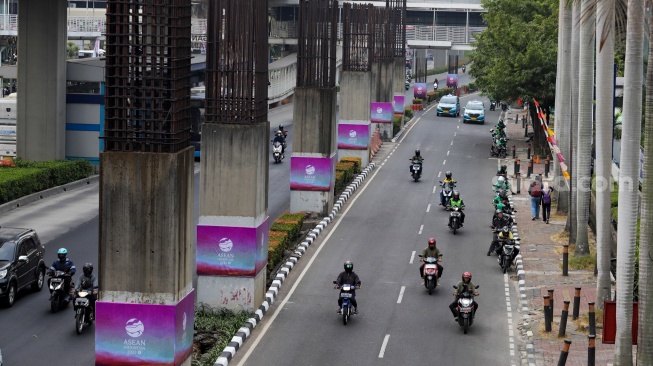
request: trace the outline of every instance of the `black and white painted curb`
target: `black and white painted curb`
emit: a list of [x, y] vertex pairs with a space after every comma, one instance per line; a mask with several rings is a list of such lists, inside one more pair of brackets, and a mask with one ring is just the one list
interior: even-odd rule
[[[521, 309], [524, 330], [530, 328], [529, 322], [530, 318], [526, 292], [525, 279], [525, 271], [523, 265], [522, 253], [520, 249], [520, 252], [515, 259], [518, 282], [519, 294], [519, 302]], [[527, 333], [528, 337], [524, 339], [526, 350], [527, 361], [529, 366], [536, 366], [534, 347], [532, 339], [532, 333], [529, 329]], [[512, 227], [513, 236], [515, 240], [515, 245], [520, 245], [520, 241], [517, 224], [515, 223]], [[508, 196], [511, 207], [515, 207], [512, 199], [512, 195]], [[513, 221], [516, 219], [514, 214], [512, 214]]]
[[281, 285], [285, 280], [290, 272], [307, 250], [310, 245], [314, 243], [320, 234], [335, 218], [338, 213], [345, 203], [353, 194], [363, 181], [375, 167], [376, 163], [370, 163], [345, 189], [336, 202], [329, 216], [323, 218], [314, 229], [310, 231], [305, 240], [301, 242], [297, 249], [285, 264], [281, 267], [266, 294], [265, 299], [252, 318], [248, 319], [228, 344], [215, 362], [213, 366], [227, 366], [235, 354], [245, 341], [251, 335], [252, 331], [263, 318], [275, 300], [279, 292]]

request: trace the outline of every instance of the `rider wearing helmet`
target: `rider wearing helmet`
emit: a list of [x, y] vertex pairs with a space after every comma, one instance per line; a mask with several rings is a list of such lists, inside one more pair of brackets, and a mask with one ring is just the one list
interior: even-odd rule
[[441, 184], [442, 189], [440, 192], [440, 205], [445, 206], [446, 204], [443, 192], [445, 186], [449, 185], [453, 186], [456, 183], [452, 176], [452, 172], [450, 171], [446, 171], [445, 174], [445, 178], [442, 182], [442, 186]]
[[[461, 209], [459, 211], [461, 215], [460, 220], [461, 227], [463, 226], [465, 218], [464, 208], [465, 206], [464, 201], [460, 198], [460, 194], [458, 190], [454, 190], [452, 197], [449, 202], [448, 205], [450, 207], [457, 207]], [[450, 226], [451, 224], [451, 217], [448, 225]]]
[[[496, 251], [498, 255], [501, 248], [503, 244], [515, 240], [509, 226], [503, 226], [497, 237], [496, 241], [493, 241], [487, 254], [489, 256], [492, 251]], [[518, 252], [517, 247], [512, 253]], [[516, 254], [514, 254], [512, 259], [516, 258]]]
[[497, 183], [493, 186], [495, 190], [496, 191], [500, 190], [511, 191], [511, 195], [516, 193], [512, 192], [510, 184], [506, 178], [502, 176], [498, 176]]
[[67, 274], [64, 278], [64, 292], [66, 295], [66, 302], [69, 298], [71, 277], [76, 273], [76, 268], [73, 262], [67, 258], [68, 252], [66, 248], [60, 248], [57, 252], [58, 259], [51, 265], [48, 272], [50, 276], [54, 276], [55, 271], [61, 271]]
[[501, 165], [499, 170], [497, 172], [497, 176], [507, 176], [508, 172], [507, 169], [507, 165]]
[[86, 263], [83, 267], [83, 275], [79, 279], [76, 288], [76, 292], [82, 291], [86, 291], [90, 293], [87, 296], [90, 302], [93, 313], [92, 318], [94, 315], [95, 307], [95, 303], [98, 290], [98, 282], [96, 277], [93, 273], [93, 263]]
[[286, 144], [285, 142], [285, 138], [282, 132], [283, 131], [277, 131], [273, 140], [273, 142], [278, 142], [281, 144], [282, 148], [282, 156], [284, 156]]
[[[413, 161], [417, 161], [421, 166], [422, 172], [423, 174], [423, 166], [422, 162], [424, 159], [421, 155], [420, 149], [416, 149], [414, 155], [410, 160]], [[412, 176], [413, 170], [413, 164], [410, 164], [410, 168], [409, 170]]]
[[[433, 237], [428, 240], [428, 245], [422, 252], [420, 260], [423, 262], [425, 258], [432, 257], [437, 258], [438, 262], [442, 262], [442, 255], [439, 249], [436, 245], [436, 241]], [[443, 271], [443, 266], [438, 263], [436, 263], [438, 270], [438, 286], [439, 284], [439, 279], [441, 278]], [[425, 264], [423, 263], [419, 269], [421, 278], [423, 278]]]
[[[449, 307], [453, 315], [455, 320], [458, 321], [457, 303], [458, 299], [458, 295], [467, 292], [472, 294], [475, 296], [479, 295], [476, 290], [476, 286], [471, 282], [472, 276], [471, 272], [463, 272], [461, 280], [456, 287], [457, 287], [454, 293], [455, 300], [449, 305]], [[478, 304], [473, 300], [474, 309], [473, 316], [475, 316], [475, 314], [478, 309]]]
[[[344, 264], [344, 271], [339, 274], [336, 281], [336, 288], [341, 288], [345, 284], [353, 285], [356, 289], [360, 288], [361, 282], [357, 274], [353, 270], [353, 263], [350, 261], [346, 261]], [[354, 306], [354, 314], [358, 313], [357, 312], [357, 303], [355, 297], [355, 290], [352, 290], [351, 304]], [[342, 303], [342, 299], [339, 295], [338, 302], [338, 313], [341, 314]]]
[[287, 138], [288, 131], [286, 130], [284, 130], [284, 126], [280, 124], [278, 128], [278, 132], [279, 130], [283, 135], [284, 138]]
[[507, 193], [505, 190], [500, 190], [498, 195], [495, 196], [492, 203], [496, 206], [497, 205], [503, 202], [504, 199], [508, 200]]

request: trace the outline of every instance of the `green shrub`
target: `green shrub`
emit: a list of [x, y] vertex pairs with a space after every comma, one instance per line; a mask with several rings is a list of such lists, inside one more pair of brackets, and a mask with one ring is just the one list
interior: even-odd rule
[[277, 264], [283, 259], [283, 255], [289, 243], [288, 234], [287, 232], [270, 230], [269, 234], [268, 249], [268, 268], [267, 266], [268, 273], [272, 271]]
[[412, 104], [422, 104], [423, 102], [423, 100], [419, 98], [414, 98], [412, 102]]
[[354, 171], [354, 163], [348, 162], [340, 162], [336, 164], [336, 171], [342, 171], [344, 174], [345, 183], [352, 179], [353, 179]]
[[342, 171], [336, 171], [335, 174], [335, 185], [334, 190], [335, 196], [336, 198], [343, 189], [344, 189], [346, 181], [345, 182], [344, 176], [345, 178], [345, 173]]
[[399, 115], [400, 116], [395, 117], [393, 121], [393, 135], [396, 135], [401, 129], [401, 124], [403, 116]]
[[362, 159], [359, 157], [342, 157], [339, 162], [346, 163], [352, 163], [354, 164], [354, 168], [353, 173], [356, 175], [360, 173], [362, 168], [361, 166], [362, 164]]
[[411, 107], [406, 107], [405, 110], [405, 114], [404, 114], [408, 119], [409, 117], [409, 119], [413, 117], [413, 111]]
[[198, 306], [195, 308], [194, 329], [196, 334], [205, 334], [215, 337], [216, 342], [204, 353], [193, 353], [192, 366], [212, 366], [233, 337], [248, 319], [252, 317], [252, 313], [245, 311], [236, 312], [223, 308], [218, 310], [205, 306]]
[[303, 224], [303, 220], [305, 216], [303, 213], [293, 214], [286, 213], [278, 218], [270, 227], [270, 231], [275, 231], [284, 232], [288, 234], [288, 240], [291, 241], [296, 239], [299, 235]]

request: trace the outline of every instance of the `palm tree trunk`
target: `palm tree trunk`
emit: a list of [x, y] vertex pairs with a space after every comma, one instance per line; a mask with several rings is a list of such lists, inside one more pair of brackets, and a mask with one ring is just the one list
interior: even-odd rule
[[[570, 114], [571, 112], [570, 87], [569, 83], [571, 63], [571, 44], [572, 12], [566, 0], [559, 0], [559, 7], [558, 57], [556, 86], [555, 115], [555, 130], [557, 143], [563, 156], [568, 159], [569, 158]], [[555, 164], [555, 177], [560, 184], [555, 185], [557, 200], [557, 212], [567, 212], [569, 204], [569, 190], [564, 182], [564, 178], [559, 164]], [[554, 161], [558, 160], [554, 157]]]
[[620, 159], [618, 225], [617, 232], [617, 327], [614, 366], [632, 365], [632, 335], [634, 263], [636, 244], [636, 228], [638, 208], [639, 161], [641, 133], [642, 103], [644, 16], [644, 0], [629, 0], [628, 4], [627, 19], [626, 54], [625, 62], [624, 83], [628, 87], [624, 89], [624, 104], [621, 152]]
[[595, 164], [596, 170], [596, 227], [597, 259], [597, 307], [602, 310], [604, 301], [610, 300], [611, 288], [610, 268], [611, 262], [611, 177], [611, 147], [613, 116], [613, 78], [615, 5], [613, 0], [599, 0], [597, 4], [597, 23], [596, 27], [597, 39], [596, 95], [597, 99], [596, 108], [596, 159]]
[[588, 229], [589, 215], [590, 189], [591, 178], [590, 173], [592, 138], [594, 74], [595, 64], [594, 66], [595, 40], [594, 36], [595, 28], [595, 15], [591, 10], [593, 0], [581, 0], [581, 14], [588, 14], [583, 17], [580, 27], [579, 80], [578, 119], [576, 140], [584, 141], [577, 145], [577, 151], [575, 160], [577, 164], [576, 176], [577, 196], [577, 210], [576, 214], [577, 222], [575, 256], [589, 256]]
[[646, 105], [644, 140], [645, 156], [643, 170], [642, 195], [639, 246], [639, 270], [638, 337], [637, 360], [641, 365], [653, 365], [653, 302], [651, 298], [653, 294], [653, 242], [652, 238], [653, 232], [653, 190], [652, 184], [653, 164], [653, 34], [649, 33], [649, 48], [647, 72]]
[[579, 79], [579, 56], [580, 34], [580, 3], [574, 2], [572, 9], [572, 37], [571, 50], [572, 56], [571, 95], [570, 142], [571, 140], [569, 158], [570, 162], [569, 166], [570, 180], [570, 200], [567, 227], [569, 234], [569, 244], [575, 244], [577, 227], [577, 195], [576, 188], [577, 184], [576, 180], [578, 168], [577, 153], [578, 139], [576, 135], [578, 121]]

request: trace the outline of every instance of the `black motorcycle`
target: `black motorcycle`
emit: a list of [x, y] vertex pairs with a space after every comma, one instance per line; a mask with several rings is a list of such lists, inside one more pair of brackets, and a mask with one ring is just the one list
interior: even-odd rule
[[514, 240], [508, 240], [504, 239], [504, 240], [499, 239], [499, 243], [502, 244], [496, 249], [500, 250], [500, 255], [498, 259], [500, 267], [502, 268], [503, 273], [506, 273], [512, 265], [512, 260], [514, 253], [518, 246], [516, 245]]
[[[51, 277], [49, 281], [49, 289], [51, 294], [50, 298], [51, 308], [51, 312], [55, 313], [55, 312], [66, 307], [70, 301], [70, 296], [66, 296], [65, 289], [65, 282], [67, 277], [70, 277], [70, 273], [58, 270], [53, 273], [55, 274], [50, 274]], [[74, 284], [71, 279], [69, 287], [73, 288]]]
[[451, 211], [449, 219], [449, 225], [448, 223], [449, 228], [453, 230], [453, 234], [455, 235], [457, 230], [459, 230], [462, 226], [461, 221], [461, 217], [462, 213], [460, 212], [465, 208], [461, 207], [455, 207], [447, 206], [447, 211]]
[[496, 103], [495, 101], [491, 101], [490, 104], [490, 111], [495, 111], [496, 109]]
[[[458, 322], [460, 326], [464, 327], [464, 334], [467, 334], [469, 327], [473, 324], [474, 316], [474, 294], [467, 292], [462, 293], [458, 294], [458, 304], [457, 308], [458, 314]], [[456, 289], [458, 289], [456, 285], [452, 286]], [[480, 286], [476, 286], [477, 290]]]
[[422, 162], [418, 160], [412, 160], [411, 163], [411, 167], [410, 172], [411, 170], [412, 177], [416, 183], [421, 177], [422, 167]]
[[91, 326], [94, 320], [94, 310], [90, 300], [87, 296], [92, 295], [88, 292], [83, 290], [76, 292], [75, 297], [73, 304], [75, 313], [75, 326], [77, 334], [81, 334], [85, 326]]

